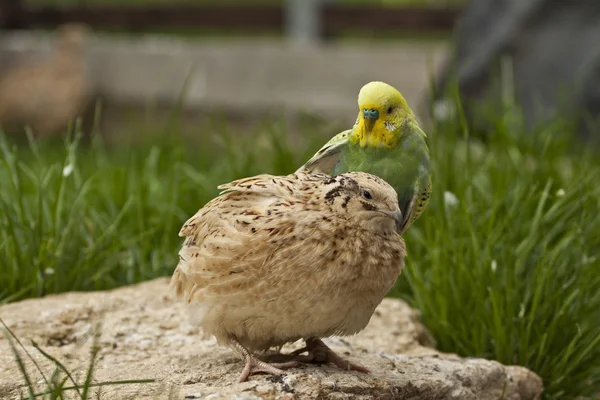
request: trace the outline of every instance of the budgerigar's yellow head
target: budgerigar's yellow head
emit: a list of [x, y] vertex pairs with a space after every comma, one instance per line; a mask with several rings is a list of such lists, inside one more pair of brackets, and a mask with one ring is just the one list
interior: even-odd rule
[[410, 120], [414, 120], [414, 116], [406, 101], [399, 91], [390, 85], [379, 81], [373, 81], [363, 86], [360, 91], [358, 97], [359, 112], [355, 127], [351, 137], [352, 142], [357, 143], [362, 147], [368, 146], [377, 147], [385, 146], [391, 148], [395, 146], [398, 141], [402, 131], [401, 127]]

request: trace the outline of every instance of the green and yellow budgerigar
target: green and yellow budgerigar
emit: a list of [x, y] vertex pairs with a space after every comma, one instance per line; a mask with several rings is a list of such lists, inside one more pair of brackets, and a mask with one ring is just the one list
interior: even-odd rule
[[419, 126], [412, 111], [404, 98], [398, 90], [386, 83], [375, 81], [367, 84], [361, 88], [358, 97], [359, 114], [353, 128], [339, 133], [328, 142], [309, 160], [298, 171], [320, 172], [335, 176], [348, 172], [364, 172], [379, 176], [390, 184], [397, 191], [400, 209], [403, 215], [402, 221], [397, 228], [399, 233], [405, 232], [424, 210], [429, 200], [432, 189], [429, 150], [425, 141], [426, 136]]

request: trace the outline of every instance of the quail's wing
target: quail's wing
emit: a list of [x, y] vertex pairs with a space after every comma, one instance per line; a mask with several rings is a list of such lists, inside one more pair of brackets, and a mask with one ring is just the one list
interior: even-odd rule
[[298, 176], [279, 177], [268, 175], [261, 175], [256, 177], [242, 179], [220, 186], [224, 191], [220, 196], [210, 202], [184, 224], [179, 235], [187, 237], [179, 253], [180, 260], [171, 281], [178, 294], [184, 294], [188, 301], [217, 293], [224, 295], [240, 290], [245, 285], [250, 285], [257, 280], [248, 278], [260, 273], [260, 268], [265, 265], [277, 247], [272, 241], [266, 240], [270, 236], [283, 234], [293, 226], [294, 206], [303, 201], [301, 186], [295, 180]]
[[318, 172], [327, 174], [331, 174], [333, 169], [340, 159], [340, 153], [345, 146], [347, 146], [352, 129], [349, 129], [338, 134], [326, 143], [321, 149], [316, 152], [314, 156], [295, 172]]
[[302, 197], [305, 184], [313, 179], [305, 174], [282, 176], [277, 176], [265, 174], [255, 176], [236, 180], [229, 183], [218, 186], [218, 189], [222, 190], [221, 194], [233, 192], [239, 192], [268, 199], [275, 201], [281, 199], [292, 199], [298, 197]]
[[[297, 190], [292, 177], [278, 176], [264, 174], [240, 179], [218, 186], [221, 191], [218, 197], [208, 203], [193, 216], [185, 222], [179, 233], [179, 237], [197, 236], [205, 226], [209, 226], [213, 223], [219, 223], [221, 217], [223, 222], [240, 212], [246, 213], [263, 212], [274, 202], [282, 199], [293, 198]], [[214, 221], [212, 217], [216, 214], [223, 214]]]

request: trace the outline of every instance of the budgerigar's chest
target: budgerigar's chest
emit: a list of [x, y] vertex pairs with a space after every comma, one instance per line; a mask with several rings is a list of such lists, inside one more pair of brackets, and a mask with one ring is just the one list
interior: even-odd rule
[[339, 162], [334, 169], [332, 174], [335, 176], [347, 172], [360, 171], [369, 173], [380, 177], [386, 181], [395, 188], [399, 195], [407, 189], [407, 185], [418, 180], [423, 173], [426, 173], [424, 164], [427, 160], [415, 149], [408, 147], [404, 148], [401, 143], [397, 148], [390, 149], [384, 147], [380, 148], [372, 147], [361, 147], [357, 145], [348, 146], [342, 153]]

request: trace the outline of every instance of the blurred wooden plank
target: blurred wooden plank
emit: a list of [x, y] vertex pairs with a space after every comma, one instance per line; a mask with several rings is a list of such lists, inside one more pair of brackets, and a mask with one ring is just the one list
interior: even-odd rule
[[121, 28], [134, 30], [159, 28], [165, 29], [178, 28], [258, 30], [281, 30], [283, 23], [283, 8], [266, 5], [212, 5], [208, 6], [166, 5], [162, 6], [104, 6], [100, 7], [76, 6], [65, 8], [53, 7], [33, 8], [26, 11], [27, 17], [33, 26], [53, 27], [62, 23], [78, 21], [87, 23], [95, 28]]
[[23, 0], [0, 0], [0, 29], [22, 29], [26, 27], [26, 19], [27, 17], [24, 12], [25, 10]]
[[445, 31], [452, 30], [462, 10], [461, 8], [441, 7], [391, 7], [385, 8], [366, 5], [351, 5], [329, 4], [324, 7], [324, 15], [325, 27], [328, 33], [335, 35], [345, 31], [378, 32], [410, 32]]
[[[41, 27], [54, 27], [63, 23], [77, 21], [86, 22], [96, 29], [109, 28], [117, 28], [131, 30], [154, 29], [219, 29], [255, 32], [266, 31], [284, 33], [285, 14], [284, 5], [262, 5], [234, 4], [220, 5], [210, 5], [121, 6], [74, 6], [66, 8], [54, 7], [31, 8], [24, 11], [24, 16], [29, 25]], [[462, 10], [461, 8], [398, 7], [388, 8], [368, 5], [352, 6], [333, 3], [323, 6], [322, 30], [328, 37], [337, 35], [344, 31], [376, 33], [448, 31], [452, 29]]]

